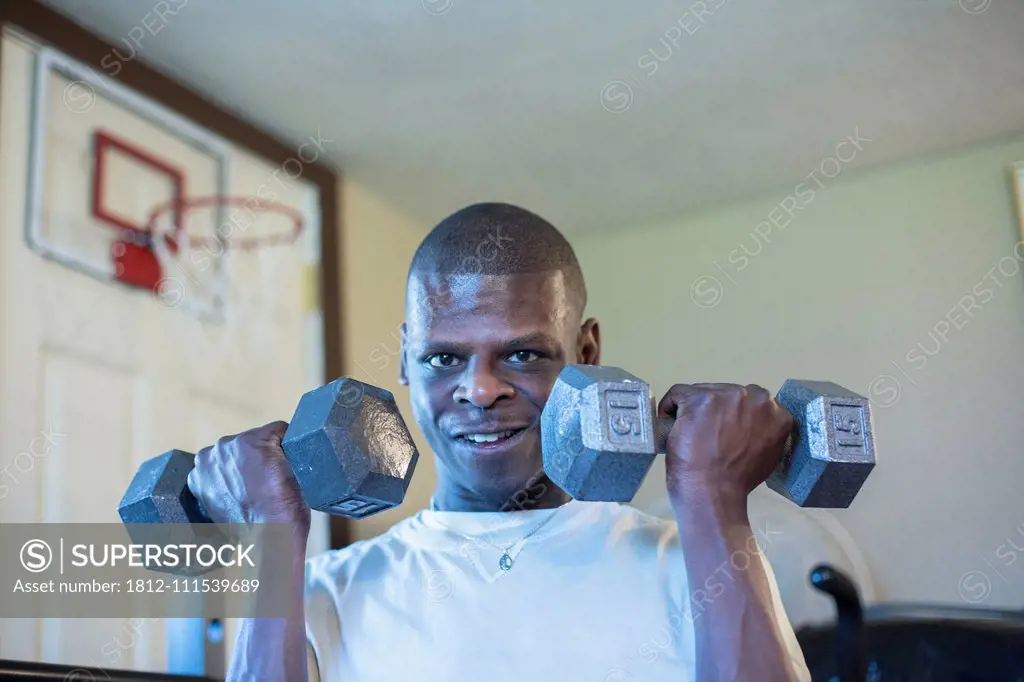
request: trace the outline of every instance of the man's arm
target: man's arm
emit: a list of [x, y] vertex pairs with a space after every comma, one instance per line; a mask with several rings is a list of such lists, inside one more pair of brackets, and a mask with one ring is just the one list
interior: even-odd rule
[[689, 588], [684, 603], [685, 616], [693, 622], [696, 639], [696, 682], [720, 682], [729, 681], [788, 682], [810, 680], [804, 663], [791, 657], [784, 627], [789, 627], [784, 613], [776, 612], [770, 580], [748, 518], [746, 497], [709, 489], [704, 486], [693, 486], [688, 490], [678, 491], [687, 503], [674, 506], [688, 577]]
[[292, 577], [291, 584], [272, 587], [288, 591], [291, 617], [285, 618], [263, 618], [245, 619], [241, 623], [226, 682], [254, 682], [266, 680], [279, 680], [283, 682], [308, 682], [315, 679], [307, 669], [307, 654], [308, 646], [305, 629], [304, 588], [305, 554], [305, 538], [293, 553]]
[[696, 682], [802, 682], [809, 677], [801, 654], [792, 644], [791, 627], [772, 596], [774, 589], [758, 548], [747, 516], [747, 497], [776, 467], [793, 424], [792, 415], [774, 401], [766, 390], [758, 386], [726, 384], [674, 385], [659, 403], [658, 416], [676, 418], [667, 442], [666, 467], [668, 493], [679, 527], [689, 590], [684, 607], [694, 626], [696, 653]]
[[269, 680], [284, 682], [308, 682], [304, 600], [305, 584], [305, 557], [312, 516], [281, 446], [288, 423], [277, 421], [248, 431], [219, 439], [215, 445], [202, 449], [196, 454], [195, 465], [187, 480], [191, 493], [202, 501], [212, 520], [219, 523], [284, 524], [292, 531], [291, 573], [289, 578], [275, 577], [276, 585], [264, 581], [264, 590], [285, 591], [290, 607], [290, 618], [242, 620], [227, 679], [231, 682], [251, 682]]

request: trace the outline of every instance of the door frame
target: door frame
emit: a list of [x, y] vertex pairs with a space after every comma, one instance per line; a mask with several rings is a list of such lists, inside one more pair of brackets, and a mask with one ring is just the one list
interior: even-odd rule
[[[116, 79], [130, 88], [275, 165], [281, 165], [295, 156], [292, 146], [226, 111], [180, 83], [136, 59], [120, 60]], [[342, 337], [340, 325], [342, 310], [340, 255], [341, 225], [340, 170], [318, 161], [303, 165], [303, 177], [318, 188], [320, 223], [321, 254], [319, 292], [323, 317], [324, 383], [342, 376]], [[0, 3], [0, 29], [10, 26], [28, 34], [102, 73], [107, 72], [103, 60], [109, 57], [116, 47], [37, 0]], [[329, 548], [335, 549], [347, 546], [351, 541], [349, 525], [344, 518], [329, 516]]]

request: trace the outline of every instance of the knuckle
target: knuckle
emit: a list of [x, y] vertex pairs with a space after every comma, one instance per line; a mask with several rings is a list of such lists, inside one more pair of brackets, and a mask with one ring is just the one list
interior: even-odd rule
[[745, 388], [749, 394], [753, 395], [759, 398], [763, 398], [768, 396], [769, 392], [763, 387], [759, 385], [755, 384], [748, 384]]
[[194, 461], [194, 471], [203, 469], [210, 465], [212, 454], [215, 448], [212, 445], [201, 449], [197, 452]]

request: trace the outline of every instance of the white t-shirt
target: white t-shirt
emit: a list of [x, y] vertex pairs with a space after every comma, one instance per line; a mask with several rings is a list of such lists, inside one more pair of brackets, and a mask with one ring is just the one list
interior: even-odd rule
[[[449, 682], [474, 681], [503, 682], [580, 680], [586, 682], [686, 681], [694, 679], [694, 621], [707, 606], [697, 603], [721, 592], [710, 583], [701, 597], [688, 587], [677, 525], [621, 504], [572, 501], [559, 508], [505, 513], [423, 511], [394, 525], [387, 533], [309, 559], [306, 570], [306, 622], [311, 680], [322, 682]], [[726, 564], [717, 574], [723, 589], [748, 560], [762, 560], [770, 581], [779, 625], [802, 681], [811, 682], [800, 649], [783, 609], [770, 565], [757, 551]], [[508, 549], [513, 565], [507, 572], [498, 567], [503, 551], [486, 542]], [[516, 541], [539, 526], [525, 541]]]

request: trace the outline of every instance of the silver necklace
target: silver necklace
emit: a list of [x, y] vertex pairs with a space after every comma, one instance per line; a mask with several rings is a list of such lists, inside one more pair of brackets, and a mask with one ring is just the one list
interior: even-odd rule
[[[521, 551], [516, 553], [516, 557], [511, 556], [509, 552], [515, 545], [522, 543], [537, 532], [553, 519], [563, 507], [559, 506], [545, 519], [528, 533], [515, 542], [505, 547], [500, 546], [482, 538], [475, 538], [446, 526], [448, 530], [474, 543], [482, 542], [503, 552], [498, 563], [500, 569], [505, 572], [511, 570], [518, 555]], [[431, 502], [431, 509], [435, 511], [440, 511], [437, 506], [436, 502], [432, 497]]]

